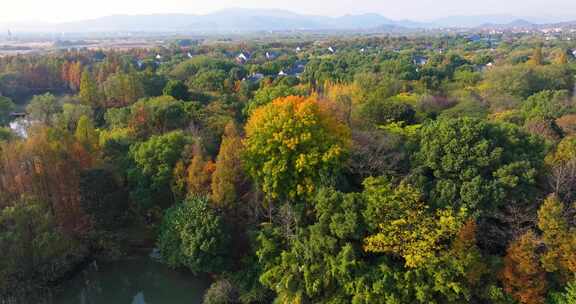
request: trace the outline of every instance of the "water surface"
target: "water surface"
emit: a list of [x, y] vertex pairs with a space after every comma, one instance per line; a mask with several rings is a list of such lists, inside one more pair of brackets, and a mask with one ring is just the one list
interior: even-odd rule
[[62, 291], [54, 299], [53, 304], [201, 304], [203, 294], [210, 284], [207, 277], [196, 277], [188, 273], [184, 273], [172, 270], [161, 264], [147, 257], [140, 257], [112, 263], [96, 263], [91, 265], [84, 271], [62, 287]]

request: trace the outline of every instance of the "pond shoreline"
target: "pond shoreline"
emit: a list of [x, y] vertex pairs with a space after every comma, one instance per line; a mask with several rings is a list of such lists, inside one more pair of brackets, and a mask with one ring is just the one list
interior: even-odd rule
[[[71, 264], [69, 269], [59, 277], [46, 283], [43, 287], [37, 287], [30, 289], [24, 289], [12, 295], [0, 295], [0, 304], [27, 304], [31, 303], [42, 304], [79, 304], [83, 303], [94, 304], [113, 304], [113, 302], [95, 302], [80, 300], [75, 303], [72, 291], [79, 289], [81, 294], [75, 296], [82, 297], [85, 290], [90, 290], [90, 286], [86, 286], [85, 282], [90, 282], [101, 273], [107, 274], [107, 268], [112, 267], [113, 269], [120, 268], [124, 265], [136, 264], [141, 265], [143, 269], [152, 268], [157, 272], [169, 276], [172, 281], [178, 279], [182, 285], [186, 283], [182, 279], [189, 278], [199, 284], [202, 296], [212, 280], [209, 275], [195, 276], [185, 269], [171, 269], [152, 256], [155, 248], [153, 239], [144, 238], [127, 240], [124, 249], [124, 254], [117, 258], [105, 258], [101, 251], [92, 251]], [[143, 299], [146, 293], [142, 292], [133, 295]], [[133, 303], [149, 304], [135, 298]], [[182, 303], [188, 303], [184, 298]], [[201, 297], [197, 294], [196, 298]]]
[[144, 304], [157, 303], [168, 304], [201, 303], [204, 293], [210, 285], [211, 280], [209, 276], [195, 276], [189, 272], [171, 269], [148, 255], [138, 254], [123, 257], [115, 261], [102, 261], [94, 260], [72, 278], [61, 284], [51, 304], [123, 304], [127, 303]]

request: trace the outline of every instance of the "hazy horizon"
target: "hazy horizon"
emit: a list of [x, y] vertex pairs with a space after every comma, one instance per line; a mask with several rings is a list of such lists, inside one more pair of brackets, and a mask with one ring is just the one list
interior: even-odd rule
[[467, 2], [455, 0], [437, 0], [433, 2], [421, 0], [410, 0], [401, 2], [386, 0], [367, 0], [318, 2], [301, 0], [295, 0], [283, 2], [276, 2], [257, 0], [244, 0], [240, 1], [226, 0], [213, 0], [208, 3], [191, 2], [184, 0], [164, 0], [160, 2], [148, 0], [128, 0], [122, 1], [104, 0], [79, 4], [76, 0], [62, 0], [44, 1], [39, 3], [35, 0], [20, 0], [11, 2], [0, 7], [0, 23], [41, 22], [49, 22], [53, 23], [75, 21], [97, 18], [112, 15], [173, 14], [205, 14], [225, 9], [235, 8], [258, 9], [272, 9], [285, 10], [301, 14], [329, 16], [340, 16], [348, 14], [376, 13], [395, 20], [407, 19], [417, 21], [426, 21], [451, 16], [506, 15], [563, 21], [576, 18], [576, 13], [566, 14], [566, 12], [576, 12], [576, 1], [568, 0], [551, 0], [544, 2], [540, 0], [513, 0], [509, 1], [493, 0], [485, 0], [472, 4]]

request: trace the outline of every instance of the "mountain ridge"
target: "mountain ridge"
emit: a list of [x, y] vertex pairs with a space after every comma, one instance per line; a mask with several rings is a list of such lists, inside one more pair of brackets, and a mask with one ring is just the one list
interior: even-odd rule
[[[276, 9], [259, 9], [229, 8], [206, 14], [145, 14], [137, 15], [119, 14], [79, 21], [49, 24], [28, 25], [16, 24], [0, 24], [0, 30], [4, 31], [10, 28], [14, 31], [86, 33], [93, 32], [240, 32], [275, 31], [308, 30], [365, 30], [378, 28], [411, 29], [465, 28], [492, 27], [496, 28], [525, 27], [546, 23], [544, 19], [504, 15], [450, 16], [426, 22], [409, 20], [394, 20], [377, 13], [351, 14], [335, 17], [301, 14], [286, 10]], [[550, 23], [560, 24], [564, 23], [571, 24], [575, 21], [563, 20], [559, 20]]]

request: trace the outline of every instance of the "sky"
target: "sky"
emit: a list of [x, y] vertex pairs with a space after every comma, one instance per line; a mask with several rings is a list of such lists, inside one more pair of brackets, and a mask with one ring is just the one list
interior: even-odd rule
[[61, 22], [82, 20], [117, 14], [145, 14], [168, 13], [203, 14], [226, 8], [263, 8], [284, 9], [299, 13], [332, 16], [339, 16], [347, 14], [370, 13], [378, 13], [393, 19], [409, 19], [417, 21], [426, 21], [447, 16], [464, 15], [504, 14], [525, 17], [555, 18], [564, 19], [576, 18], [576, 0], [390, 0], [232, 0], [73, 0], [0, 0], [0, 23], [19, 22]]

